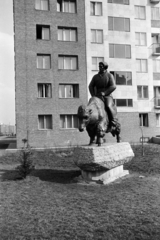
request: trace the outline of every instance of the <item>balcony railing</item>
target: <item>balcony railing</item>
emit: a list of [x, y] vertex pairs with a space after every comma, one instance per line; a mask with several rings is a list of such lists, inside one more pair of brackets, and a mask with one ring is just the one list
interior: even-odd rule
[[160, 1], [160, 0], [150, 0], [151, 3], [159, 3]]
[[155, 97], [154, 100], [154, 107], [156, 108], [160, 108], [160, 97]]
[[160, 44], [159, 43], [155, 43], [153, 44], [152, 45], [152, 54], [158, 56], [160, 56]]

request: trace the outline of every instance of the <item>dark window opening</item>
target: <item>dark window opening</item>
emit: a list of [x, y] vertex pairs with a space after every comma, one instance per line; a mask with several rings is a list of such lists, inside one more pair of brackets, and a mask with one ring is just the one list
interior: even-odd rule
[[108, 3], [113, 3], [120, 4], [129, 5], [129, 0], [108, 0]]
[[50, 38], [50, 26], [46, 25], [36, 25], [36, 38], [38, 39], [45, 40], [49, 40]]
[[72, 13], [76, 13], [76, 0], [57, 0], [57, 12], [61, 12]]
[[115, 101], [114, 101], [117, 107], [133, 107], [133, 100], [131, 99], [115, 99]]
[[140, 113], [139, 116], [140, 126], [147, 127], [149, 126], [148, 115], [147, 113]]
[[132, 72], [120, 71], [111, 71], [110, 73], [114, 76], [116, 84], [119, 85], [132, 85]]

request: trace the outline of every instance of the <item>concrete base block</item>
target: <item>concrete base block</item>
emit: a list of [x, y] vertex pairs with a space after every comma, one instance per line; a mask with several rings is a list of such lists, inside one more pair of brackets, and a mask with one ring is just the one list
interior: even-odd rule
[[120, 178], [129, 174], [129, 171], [127, 170], [123, 170], [123, 165], [121, 165], [119, 166], [106, 171], [95, 171], [93, 172], [81, 170], [81, 173], [84, 180], [88, 182], [95, 182], [105, 184], [111, 183], [112, 182], [119, 178]]
[[95, 172], [99, 171], [100, 172], [110, 170], [119, 166], [123, 165], [128, 162], [131, 161], [134, 156], [134, 154], [131, 147], [129, 143], [125, 142], [121, 142], [123, 143], [114, 143], [104, 144], [100, 147], [90, 146], [83, 146], [75, 148], [74, 153], [73, 155], [75, 164], [82, 170], [84, 171]]

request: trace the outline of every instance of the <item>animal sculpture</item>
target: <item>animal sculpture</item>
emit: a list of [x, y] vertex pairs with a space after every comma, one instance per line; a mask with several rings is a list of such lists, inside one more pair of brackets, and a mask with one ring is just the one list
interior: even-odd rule
[[106, 133], [111, 132], [111, 133], [115, 138], [115, 135], [118, 143], [121, 139], [120, 134], [120, 125], [117, 121], [116, 127], [111, 130], [109, 127], [109, 120], [107, 112], [106, 112], [104, 103], [100, 98], [96, 97], [91, 97], [86, 107], [83, 105], [79, 106], [77, 115], [79, 120], [79, 131], [81, 132], [85, 130], [86, 127], [86, 129], [90, 138], [89, 146], [95, 143], [99, 145], [97, 146], [101, 146], [104, 141], [105, 132]]

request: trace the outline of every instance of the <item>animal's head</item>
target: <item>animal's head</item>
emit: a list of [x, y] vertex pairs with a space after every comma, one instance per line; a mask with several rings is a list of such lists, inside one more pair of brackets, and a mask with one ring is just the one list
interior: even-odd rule
[[92, 109], [87, 109], [84, 105], [80, 105], [82, 106], [79, 106], [77, 115], [79, 120], [79, 130], [80, 132], [84, 131], [85, 127], [87, 126], [90, 121], [90, 117], [92, 113]]

